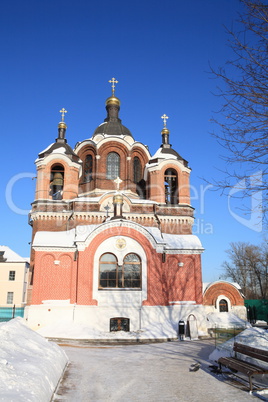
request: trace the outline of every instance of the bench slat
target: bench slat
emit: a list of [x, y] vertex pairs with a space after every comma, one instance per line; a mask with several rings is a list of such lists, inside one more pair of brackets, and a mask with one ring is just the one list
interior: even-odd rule
[[235, 358], [229, 357], [223, 357], [218, 360], [218, 364], [219, 363], [229, 368], [232, 368], [243, 373], [251, 376], [254, 374], [264, 374], [268, 373], [268, 369], [266, 370], [262, 368], [252, 364]]
[[235, 341], [233, 350], [237, 353], [239, 353], [258, 359], [263, 361], [268, 362], [268, 350], [259, 349], [254, 347], [249, 346], [238, 343], [237, 344]]
[[248, 362], [237, 357], [237, 353], [257, 359], [263, 361], [268, 362], [268, 350], [264, 350], [242, 344], [235, 342], [233, 349], [236, 355], [235, 357], [222, 357], [217, 360], [220, 366], [220, 370], [222, 365], [230, 369], [233, 369], [237, 371], [247, 375], [249, 380], [249, 388], [251, 392], [253, 389], [253, 383], [252, 381], [253, 375], [257, 375], [268, 374], [268, 370]]

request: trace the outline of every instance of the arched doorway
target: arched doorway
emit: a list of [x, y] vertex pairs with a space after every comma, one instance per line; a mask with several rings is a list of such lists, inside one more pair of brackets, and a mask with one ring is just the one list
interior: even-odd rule
[[186, 337], [188, 337], [191, 339], [198, 339], [198, 335], [197, 322], [196, 317], [192, 314], [190, 314], [187, 319], [186, 332]]

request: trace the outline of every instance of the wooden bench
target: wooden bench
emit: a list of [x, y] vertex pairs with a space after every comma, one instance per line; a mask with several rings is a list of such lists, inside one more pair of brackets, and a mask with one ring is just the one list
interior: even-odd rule
[[235, 353], [235, 357], [222, 357], [218, 359], [218, 361], [220, 368], [220, 372], [222, 369], [222, 365], [230, 369], [244, 374], [248, 376], [249, 382], [249, 388], [251, 392], [253, 389], [253, 384], [252, 380], [255, 375], [259, 375], [268, 374], [268, 368], [266, 369], [254, 364], [245, 361], [237, 357], [237, 353], [257, 359], [268, 363], [268, 349], [264, 350], [238, 343], [235, 342], [234, 345], [233, 350]]

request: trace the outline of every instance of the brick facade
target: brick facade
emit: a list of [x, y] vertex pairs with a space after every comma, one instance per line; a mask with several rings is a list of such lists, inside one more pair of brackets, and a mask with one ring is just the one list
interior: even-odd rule
[[240, 292], [235, 286], [230, 283], [221, 281], [214, 283], [205, 290], [204, 295], [203, 304], [206, 305], [216, 306], [216, 302], [219, 296], [223, 296], [227, 297], [230, 301], [232, 306], [244, 306], [244, 300]]
[[[111, 97], [107, 104], [107, 117], [104, 123], [96, 129], [91, 139], [79, 142], [73, 150], [69, 147], [65, 138], [66, 128], [63, 122], [59, 127], [59, 136], [55, 143], [40, 154], [36, 162], [37, 168], [37, 179], [35, 196], [30, 217], [32, 231], [31, 271], [33, 275], [29, 292], [29, 305], [41, 305], [44, 301], [61, 300], [80, 306], [103, 307], [107, 303], [114, 308], [126, 309], [135, 306], [140, 309], [144, 308], [164, 306], [169, 308], [184, 303], [191, 305], [199, 305], [203, 303], [202, 288], [201, 257], [203, 249], [198, 239], [192, 235], [192, 226], [194, 222], [193, 211], [190, 201], [190, 169], [187, 163], [171, 146], [163, 136], [163, 143], [155, 155], [151, 156], [146, 146], [135, 141], [128, 129], [122, 125], [118, 117], [119, 105], [117, 98]], [[114, 254], [119, 261], [128, 253], [136, 253], [141, 259], [142, 284], [140, 289], [99, 289], [99, 251], [105, 243], [105, 252]], [[121, 181], [119, 190], [113, 178], [109, 178], [108, 170], [115, 169]], [[115, 216], [120, 209], [113, 201], [115, 194], [122, 198], [122, 216]], [[116, 249], [114, 241], [119, 236], [126, 244], [126, 249]], [[120, 164], [109, 166], [108, 157], [112, 153]], [[56, 187], [55, 170], [60, 178], [59, 187]], [[114, 107], [109, 106], [110, 99]]]

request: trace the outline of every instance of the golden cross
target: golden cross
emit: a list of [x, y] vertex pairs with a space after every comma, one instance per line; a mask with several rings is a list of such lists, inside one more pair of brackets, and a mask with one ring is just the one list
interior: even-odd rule
[[166, 122], [169, 117], [165, 114], [164, 115], [160, 117], [163, 119], [164, 127], [166, 127]]
[[120, 186], [120, 185], [122, 182], [122, 180], [118, 177], [113, 181], [115, 182], [117, 186], [117, 190], [119, 190]]
[[112, 79], [108, 81], [108, 82], [112, 84], [112, 95], [114, 95], [115, 91], [115, 84], [119, 83], [118, 82], [115, 78], [112, 78]]
[[59, 112], [62, 114], [62, 123], [64, 121], [65, 113], [67, 113], [67, 109], [66, 111], [63, 107]]

